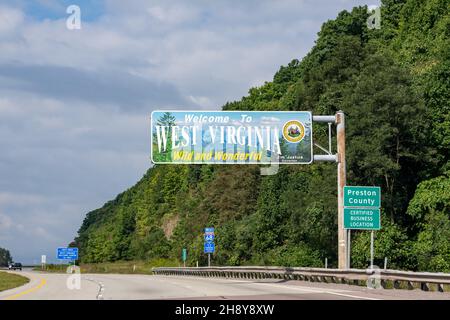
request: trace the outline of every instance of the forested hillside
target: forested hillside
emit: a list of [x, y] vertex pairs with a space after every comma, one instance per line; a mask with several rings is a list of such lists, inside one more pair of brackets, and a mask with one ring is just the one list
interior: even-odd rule
[[[375, 251], [376, 263], [388, 258], [390, 268], [450, 272], [450, 2], [446, 0], [384, 0], [381, 10], [381, 29], [367, 29], [367, 7], [361, 7], [339, 13], [336, 19], [324, 22], [314, 47], [305, 58], [292, 60], [287, 66], [282, 66], [271, 81], [260, 87], [250, 89], [248, 95], [239, 101], [227, 103], [223, 110], [308, 110], [318, 115], [333, 114], [340, 109], [347, 115], [347, 185], [374, 185], [382, 188], [382, 230], [376, 233]], [[202, 165], [158, 165], [150, 169], [137, 184], [100, 208], [88, 213], [73, 244], [79, 246], [83, 263], [134, 259], [181, 258], [182, 247], [188, 248], [188, 265], [205, 264], [202, 230], [208, 226], [216, 227], [216, 250], [212, 264], [229, 265], [246, 265], [323, 266], [323, 259], [327, 257], [330, 265], [337, 266], [337, 222], [336, 165], [329, 163], [316, 163], [312, 165], [282, 165], [277, 175], [261, 176], [259, 166], [234, 165], [228, 166]], [[366, 267], [369, 256], [369, 232], [354, 232], [352, 242], [352, 267]], [[314, 125], [315, 139], [325, 145], [326, 126]]]

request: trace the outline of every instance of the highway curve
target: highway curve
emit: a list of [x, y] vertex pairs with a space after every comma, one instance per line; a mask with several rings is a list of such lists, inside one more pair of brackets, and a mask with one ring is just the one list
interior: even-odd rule
[[29, 300], [79, 300], [142, 299], [234, 299], [238, 300], [253, 299], [275, 299], [288, 300], [292, 299], [303, 300], [317, 299], [321, 300], [352, 299], [362, 300], [381, 299], [450, 299], [450, 293], [428, 292], [421, 291], [370, 289], [363, 287], [345, 285], [314, 283], [300, 281], [262, 280], [245, 280], [214, 278], [138, 275], [108, 274], [81, 274], [81, 289], [69, 289], [66, 285], [69, 274], [42, 273], [29, 270], [18, 273], [31, 278], [30, 282], [22, 287], [0, 292], [0, 300]]

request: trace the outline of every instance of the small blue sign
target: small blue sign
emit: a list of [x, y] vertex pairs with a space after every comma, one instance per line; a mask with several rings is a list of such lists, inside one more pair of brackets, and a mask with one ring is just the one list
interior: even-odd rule
[[63, 247], [59, 247], [58, 249], [57, 247], [57, 259], [60, 260], [78, 260], [78, 248], [73, 248], [71, 247], [67, 248]]
[[204, 253], [214, 253], [215, 249], [215, 246], [213, 242], [205, 242], [204, 245]]
[[214, 234], [205, 234], [204, 237], [204, 241], [207, 242], [213, 242], [215, 237]]
[[212, 227], [208, 227], [210, 228], [205, 228], [204, 231], [205, 234], [211, 233], [214, 234], [214, 228]]

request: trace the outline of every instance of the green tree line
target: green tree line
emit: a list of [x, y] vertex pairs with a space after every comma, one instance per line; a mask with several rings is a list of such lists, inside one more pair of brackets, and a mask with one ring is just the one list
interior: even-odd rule
[[0, 267], [5, 267], [7, 266], [13, 261], [12, 258], [11, 254], [10, 254], [9, 250], [5, 249], [0, 247]]

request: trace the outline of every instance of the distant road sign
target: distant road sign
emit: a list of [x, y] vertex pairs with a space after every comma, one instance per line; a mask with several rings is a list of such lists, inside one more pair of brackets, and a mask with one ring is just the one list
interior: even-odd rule
[[214, 234], [214, 228], [212, 227], [208, 227], [210, 228], [205, 228], [204, 231], [205, 234], [209, 234], [210, 233]]
[[206, 242], [210, 242], [214, 241], [215, 236], [213, 235], [215, 234], [205, 234], [204, 237], [204, 241]]
[[213, 242], [205, 242], [204, 245], [204, 253], [214, 253], [215, 249], [215, 246]]
[[183, 248], [182, 253], [182, 260], [185, 261], [187, 260], [187, 249], [185, 248]]
[[369, 207], [380, 208], [381, 199], [381, 194], [380, 187], [362, 186], [344, 186], [344, 207]]
[[378, 230], [381, 228], [380, 217], [380, 209], [356, 208], [344, 208], [344, 229], [355, 229], [374, 230]]
[[41, 263], [44, 264], [46, 263], [46, 255], [41, 255]]
[[57, 259], [60, 260], [78, 260], [78, 248], [73, 248], [71, 247], [67, 248], [63, 247], [59, 247], [58, 249], [57, 247]]

